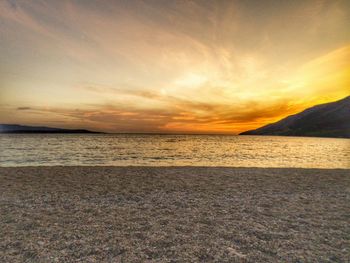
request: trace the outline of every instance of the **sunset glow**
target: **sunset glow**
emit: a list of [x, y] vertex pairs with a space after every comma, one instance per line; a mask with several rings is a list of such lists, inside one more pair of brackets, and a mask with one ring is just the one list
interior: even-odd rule
[[110, 132], [217, 133], [235, 134], [272, 122], [316, 104], [337, 100], [350, 95], [350, 1], [139, 1], [81, 1], [5, 0], [0, 2], [0, 122], [71, 128], [82, 128]]

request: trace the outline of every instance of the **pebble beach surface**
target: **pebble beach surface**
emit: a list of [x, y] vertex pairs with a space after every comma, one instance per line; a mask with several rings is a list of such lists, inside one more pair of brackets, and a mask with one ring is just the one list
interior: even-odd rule
[[324, 169], [184, 167], [58, 167], [34, 167], [0, 168], [0, 262], [350, 262], [350, 169]]

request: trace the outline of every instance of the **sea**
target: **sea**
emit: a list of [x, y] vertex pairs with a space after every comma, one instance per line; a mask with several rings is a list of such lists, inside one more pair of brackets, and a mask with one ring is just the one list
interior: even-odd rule
[[164, 135], [142, 134], [0, 134], [0, 166], [4, 167], [27, 166], [72, 166], [76, 165], [83, 166], [211, 166], [234, 167], [283, 167], [314, 168], [350, 168], [350, 139], [297, 137], [261, 136], [200, 135]]

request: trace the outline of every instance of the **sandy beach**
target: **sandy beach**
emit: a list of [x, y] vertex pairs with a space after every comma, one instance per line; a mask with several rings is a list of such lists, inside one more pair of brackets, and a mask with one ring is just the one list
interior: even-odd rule
[[168, 167], [25, 167], [21, 168], [0, 168], [0, 262], [268, 262], [348, 262], [350, 258], [350, 171], [338, 169], [283, 169], [243, 168]]

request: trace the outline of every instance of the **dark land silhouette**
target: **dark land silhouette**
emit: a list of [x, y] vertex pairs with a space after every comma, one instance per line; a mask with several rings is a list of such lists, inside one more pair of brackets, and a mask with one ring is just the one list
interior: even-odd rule
[[100, 133], [98, 132], [82, 129], [70, 129], [56, 128], [40, 126], [28, 126], [13, 124], [0, 124], [0, 133]]
[[317, 105], [307, 109], [297, 114], [289, 116], [277, 122], [258, 128], [258, 129], [246, 131], [239, 135], [269, 135], [292, 136], [328, 137], [350, 138], [350, 96], [349, 96], [341, 100], [329, 103]]

